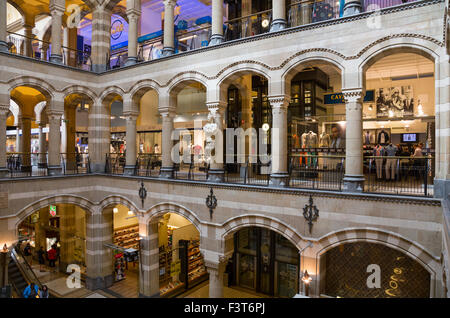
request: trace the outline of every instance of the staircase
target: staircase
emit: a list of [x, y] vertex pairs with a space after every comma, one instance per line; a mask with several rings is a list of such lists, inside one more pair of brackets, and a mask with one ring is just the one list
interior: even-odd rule
[[24, 290], [27, 286], [28, 285], [15, 261], [11, 259], [8, 265], [8, 278], [19, 298], [23, 298], [23, 292]]

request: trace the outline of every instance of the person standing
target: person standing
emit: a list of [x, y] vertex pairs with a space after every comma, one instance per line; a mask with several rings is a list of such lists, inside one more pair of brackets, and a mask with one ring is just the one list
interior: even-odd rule
[[43, 285], [41, 290], [40, 291], [40, 298], [49, 298], [49, 294], [48, 287], [45, 285]]
[[[388, 158], [386, 161], [386, 165], [385, 169], [386, 173], [386, 180], [395, 180], [395, 171], [397, 159], [393, 158]], [[391, 157], [395, 157], [396, 154], [398, 150], [398, 148], [391, 143], [389, 145], [385, 147], [385, 152], [386, 156]]]
[[381, 180], [382, 178], [382, 172], [383, 162], [383, 158], [381, 158], [384, 154], [384, 148], [379, 144], [377, 144], [373, 151], [373, 155], [376, 157], [381, 157], [379, 158], [375, 158], [376, 172], [377, 176], [377, 180]]
[[27, 261], [30, 266], [32, 266], [32, 254], [30, 242], [29, 244], [28, 242], [24, 249], [23, 253], [26, 261]]
[[44, 259], [45, 252], [42, 246], [41, 246], [39, 250], [37, 252], [38, 260], [40, 267], [40, 272], [44, 272], [43, 267], [45, 267], [45, 257]]
[[56, 246], [54, 243], [51, 248], [47, 253], [49, 262], [49, 267], [50, 267], [52, 272], [55, 272], [55, 264], [57, 257], [57, 253]]
[[26, 298], [39, 298], [39, 287], [33, 283], [30, 283], [25, 289], [23, 292], [23, 297]]
[[415, 147], [413, 155], [414, 161], [414, 173], [416, 177], [417, 180], [424, 176], [425, 171], [425, 162], [422, 149], [423, 145], [424, 144], [420, 143]]

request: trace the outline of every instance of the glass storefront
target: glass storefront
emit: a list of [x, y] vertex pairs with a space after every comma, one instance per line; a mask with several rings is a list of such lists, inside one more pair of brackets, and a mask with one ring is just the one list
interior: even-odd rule
[[248, 288], [260, 293], [278, 297], [292, 297], [298, 293], [299, 257], [298, 251], [295, 246], [279, 234], [264, 228], [250, 227], [241, 230], [235, 234], [235, 250], [236, 266], [235, 270], [238, 275], [231, 275], [236, 278], [236, 284], [241, 287]]

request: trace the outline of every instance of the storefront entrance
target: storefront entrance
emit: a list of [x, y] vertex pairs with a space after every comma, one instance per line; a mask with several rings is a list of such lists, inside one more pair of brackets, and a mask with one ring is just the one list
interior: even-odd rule
[[235, 234], [234, 238], [235, 252], [233, 256], [234, 264], [231, 274], [231, 284], [250, 289], [257, 292], [277, 297], [292, 297], [298, 293], [299, 256], [297, 248], [281, 235], [277, 233], [264, 228], [250, 227], [241, 230]]

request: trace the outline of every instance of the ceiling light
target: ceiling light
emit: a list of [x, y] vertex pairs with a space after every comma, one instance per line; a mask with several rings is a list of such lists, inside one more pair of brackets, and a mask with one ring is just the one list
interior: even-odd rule
[[269, 21], [267, 18], [263, 20], [261, 24], [263, 28], [267, 28], [269, 25]]
[[113, 208], [113, 213], [118, 213], [118, 208]]
[[134, 216], [134, 212], [130, 210], [128, 211], [128, 215], [132, 216], [133, 214]]

